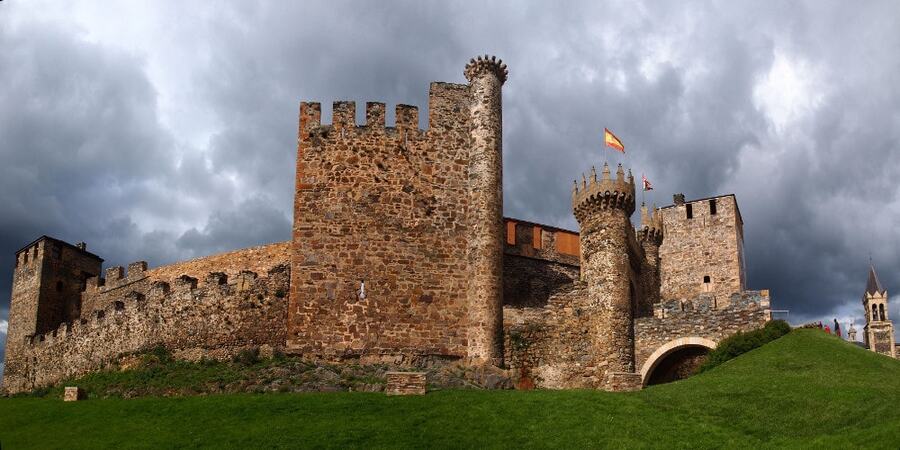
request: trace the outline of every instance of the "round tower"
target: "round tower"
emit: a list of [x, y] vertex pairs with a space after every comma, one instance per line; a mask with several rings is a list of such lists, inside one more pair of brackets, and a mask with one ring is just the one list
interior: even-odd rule
[[467, 253], [471, 277], [468, 294], [469, 306], [468, 354], [470, 359], [502, 366], [503, 360], [502, 331], [502, 280], [504, 232], [502, 200], [502, 127], [501, 90], [508, 73], [505, 65], [495, 57], [486, 55], [472, 59], [463, 72], [469, 82], [471, 99], [469, 112], [471, 148], [469, 163], [469, 226], [470, 232]]
[[660, 287], [661, 283], [660, 268], [660, 247], [663, 241], [664, 234], [662, 216], [656, 206], [652, 206], [652, 213], [648, 211], [646, 205], [642, 203], [641, 208], [641, 224], [637, 234], [644, 253], [641, 265], [641, 273], [640, 277], [642, 289], [640, 301], [635, 312], [636, 317], [653, 316], [653, 306], [661, 301]]
[[600, 383], [607, 384], [609, 379], [617, 373], [634, 373], [634, 344], [633, 307], [638, 293], [631, 258], [635, 251], [631, 247], [635, 243], [633, 229], [629, 219], [635, 209], [635, 190], [633, 176], [629, 175], [627, 180], [620, 164], [615, 179], [611, 179], [608, 165], [604, 164], [600, 180], [593, 169], [589, 179], [583, 179], [581, 186], [576, 185], [573, 191], [573, 204], [574, 214], [580, 225], [580, 238], [582, 259], [581, 266], [582, 279], [587, 285], [589, 311], [585, 311], [591, 318], [590, 336], [597, 369], [595, 375]]

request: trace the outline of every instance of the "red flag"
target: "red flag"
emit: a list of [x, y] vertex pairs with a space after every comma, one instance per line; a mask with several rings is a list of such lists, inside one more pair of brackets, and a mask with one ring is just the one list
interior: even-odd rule
[[649, 180], [642, 173], [642, 177], [643, 189], [645, 191], [653, 190], [653, 187]]
[[613, 148], [625, 154], [624, 146], [620, 140], [609, 130], [605, 128], [604, 138], [606, 146]]

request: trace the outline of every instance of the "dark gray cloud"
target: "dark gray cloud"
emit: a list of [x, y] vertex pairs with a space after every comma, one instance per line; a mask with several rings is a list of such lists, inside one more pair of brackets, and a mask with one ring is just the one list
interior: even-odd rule
[[463, 82], [462, 67], [473, 54], [495, 53], [509, 64], [511, 75], [504, 89], [505, 212], [509, 215], [574, 229], [569, 200], [571, 181], [592, 165], [623, 160], [602, 150], [599, 133], [608, 126], [627, 142], [626, 165], [651, 178], [657, 187], [650, 199], [664, 205], [675, 191], [694, 198], [734, 192], [744, 215], [750, 285], [772, 290], [777, 308], [790, 309], [793, 321], [835, 317], [863, 320], [858, 304], [870, 251], [886, 286], [900, 285], [895, 225], [900, 217], [896, 180], [900, 174], [900, 89], [895, 80], [900, 70], [900, 31], [894, 25], [900, 6], [892, 1], [857, 5], [817, 1], [784, 3], [614, 2], [556, 5], [489, 2], [480, 6], [459, 2], [308, 2], [297, 4], [259, 1], [204, 7], [168, 1], [133, 7], [84, 2], [49, 9], [38, 3], [2, 2], [0, 14], [0, 130], [0, 256], [0, 315], [7, 306], [13, 251], [43, 233], [72, 241], [84, 240], [112, 265], [146, 258], [152, 265], [261, 243], [289, 239], [298, 101], [321, 100], [327, 121], [331, 100], [357, 100], [360, 119], [365, 101], [418, 104], [425, 125], [429, 81]]

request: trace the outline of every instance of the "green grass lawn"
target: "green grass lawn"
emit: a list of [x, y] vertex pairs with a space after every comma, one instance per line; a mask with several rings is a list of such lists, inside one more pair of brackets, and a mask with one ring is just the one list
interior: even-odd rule
[[263, 394], [217, 395], [173, 398], [101, 399], [66, 404], [57, 399], [25, 398], [0, 399], [0, 441], [3, 449], [127, 447], [162, 448], [187, 447], [258, 448], [262, 447], [403, 448], [443, 447], [684, 448], [900, 448], [900, 362], [868, 352], [815, 330], [799, 330], [686, 381], [652, 387], [635, 393], [609, 393], [590, 391], [495, 391], [453, 390], [434, 392], [422, 397], [392, 397], [367, 393]]

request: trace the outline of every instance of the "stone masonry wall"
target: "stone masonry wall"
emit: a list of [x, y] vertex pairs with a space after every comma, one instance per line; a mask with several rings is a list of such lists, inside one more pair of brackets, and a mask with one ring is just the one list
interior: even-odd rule
[[468, 307], [466, 294], [471, 277], [466, 256], [468, 240], [467, 217], [469, 179], [468, 86], [433, 82], [431, 87], [429, 109], [429, 131], [419, 130], [417, 108], [398, 104], [396, 127], [385, 128], [383, 103], [366, 103], [366, 126], [356, 126], [354, 102], [336, 102], [331, 126], [320, 124], [320, 106], [316, 103], [301, 103], [301, 112], [292, 252], [293, 256], [292, 302], [288, 319], [288, 348], [295, 353], [324, 358], [438, 355], [460, 358], [467, 356]]
[[196, 359], [201, 357], [220, 358], [227, 357], [245, 348], [264, 346], [283, 349], [285, 338], [285, 321], [290, 270], [288, 265], [277, 265], [261, 277], [249, 272], [231, 279], [220, 273], [211, 273], [202, 281], [186, 276], [168, 282], [156, 281], [146, 284], [135, 283], [115, 301], [91, 313], [90, 317], [62, 324], [54, 331], [30, 337], [13, 353], [8, 353], [3, 388], [12, 393], [52, 384], [65, 378], [80, 375], [98, 369], [121, 354], [143, 350], [163, 344], [181, 358]]
[[745, 291], [744, 293], [731, 295], [727, 306], [716, 309], [711, 295], [705, 294], [689, 301], [667, 301], [657, 305], [654, 317], [646, 317], [635, 319], [635, 365], [638, 371], [642, 369], [652, 353], [665, 344], [680, 338], [693, 337], [704, 338], [716, 342], [739, 331], [748, 331], [762, 327], [771, 318], [769, 297], [767, 291]]
[[[691, 201], [662, 208], [665, 238], [660, 248], [661, 264], [661, 294], [663, 299], [691, 299], [702, 293], [711, 293], [726, 303], [732, 293], [742, 291], [745, 287], [742, 247], [743, 243], [742, 221], [733, 194], [709, 199]], [[716, 203], [716, 214], [711, 214], [710, 200]], [[692, 212], [692, 218], [687, 218], [688, 205]], [[709, 283], [704, 283], [704, 276], [709, 276]]]
[[589, 313], [589, 298], [586, 284], [578, 282], [555, 294], [544, 307], [517, 307], [505, 306], [504, 311], [504, 331], [507, 365], [518, 373], [518, 387], [537, 387], [557, 389], [568, 388], [594, 388], [599, 381], [596, 376], [594, 363], [595, 359], [590, 335], [594, 318]]
[[503, 280], [504, 306], [526, 307], [524, 306], [540, 307], [545, 306], [551, 295], [580, 279], [579, 254], [570, 254], [570, 247], [556, 245], [559, 235], [573, 236], [577, 239], [577, 233], [506, 218], [506, 244], [504, 249]]
[[[504, 307], [504, 322], [507, 363], [518, 375], [520, 387], [533, 386], [556, 389], [596, 387], [591, 363], [595, 360], [590, 341], [593, 319], [589, 314], [589, 298], [586, 283], [576, 283], [552, 296], [546, 307]], [[729, 307], [717, 310], [712, 309], [710, 295], [687, 302], [668, 302], [658, 305], [657, 316], [635, 319], [635, 373], [639, 374], [650, 355], [662, 346], [679, 338], [698, 337], [716, 342], [739, 331], [747, 331], [761, 327], [770, 317], [768, 296], [764, 292], [751, 291], [733, 298]]]
[[285, 241], [218, 254], [176, 263], [171, 265], [157, 267], [149, 270], [146, 275], [153, 280], [167, 280], [186, 275], [197, 278], [202, 278], [211, 272], [221, 272], [231, 276], [236, 275], [242, 271], [249, 271], [263, 274], [276, 265], [287, 263], [291, 260], [291, 241]]
[[579, 280], [579, 266], [534, 258], [508, 254], [504, 257], [504, 275], [503, 280], [504, 306], [523, 307], [545, 307], [551, 295]]

